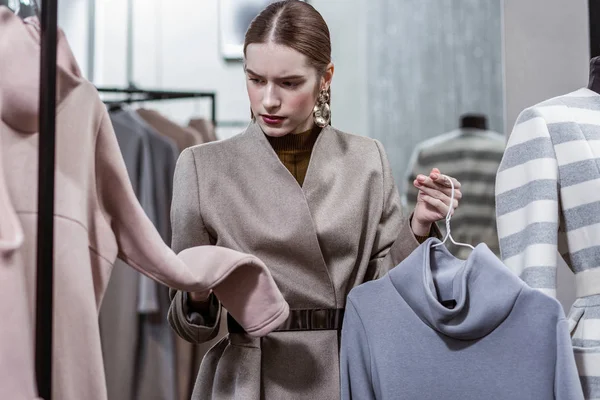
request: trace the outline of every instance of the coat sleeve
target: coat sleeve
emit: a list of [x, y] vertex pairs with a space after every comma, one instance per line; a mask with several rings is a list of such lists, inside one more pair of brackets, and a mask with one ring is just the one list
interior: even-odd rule
[[[173, 185], [173, 196], [171, 208], [172, 249], [177, 253], [192, 247], [211, 244], [210, 236], [205, 227], [200, 212], [198, 179], [196, 162], [192, 151], [189, 147], [182, 152], [176, 164]], [[171, 289], [170, 294], [171, 304], [168, 313], [168, 321], [177, 334], [187, 341], [194, 343], [202, 343], [213, 339], [219, 332], [220, 315], [222, 311], [221, 304], [212, 293], [202, 310], [190, 309], [188, 301], [188, 293]]]
[[556, 296], [556, 279], [559, 220], [558, 164], [546, 121], [536, 109], [527, 109], [521, 113], [514, 127], [498, 170], [496, 181], [496, 207], [497, 227], [502, 261], [531, 287], [538, 289], [551, 296]]
[[584, 398], [582, 387], [578, 374], [576, 363], [574, 358], [573, 349], [569, 332], [567, 320], [562, 319], [558, 322], [557, 329], [557, 352], [555, 370], [555, 374], [554, 391], [556, 400], [583, 400]]
[[407, 213], [411, 212], [415, 208], [419, 191], [413, 184], [414, 181], [419, 173], [427, 173], [428, 169], [421, 165], [420, 160], [421, 147], [417, 146], [412, 153], [403, 185], [401, 196], [402, 200], [403, 210]]
[[[400, 263], [418, 247], [419, 243], [415, 237], [410, 226], [410, 217], [406, 217], [402, 212], [400, 198], [385, 151], [380, 142], [375, 141], [380, 155], [382, 166], [382, 175], [383, 207], [366, 276], [365, 281], [376, 279], [384, 275], [391, 269]], [[435, 235], [440, 235], [434, 223], [433, 231]]]
[[344, 317], [341, 339], [340, 366], [341, 396], [341, 400], [375, 400], [375, 396], [372, 383], [371, 359], [368, 340], [363, 323], [351, 299], [349, 297]]

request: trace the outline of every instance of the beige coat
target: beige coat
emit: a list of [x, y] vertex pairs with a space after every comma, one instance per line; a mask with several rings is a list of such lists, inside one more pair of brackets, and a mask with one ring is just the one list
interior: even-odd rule
[[[406, 219], [401, 215], [400, 200], [385, 153], [380, 143], [372, 139], [343, 133], [328, 126], [322, 131], [315, 145], [305, 181], [302, 188], [281, 162], [257, 124], [251, 124], [245, 133], [226, 140], [194, 147], [181, 155], [176, 168], [172, 209], [173, 249], [178, 252], [186, 248], [203, 244], [215, 244], [256, 255], [269, 267], [291, 309], [343, 308], [350, 289], [368, 280], [379, 277], [402, 260], [418, 246]], [[260, 340], [239, 334], [232, 334], [213, 347], [203, 361], [194, 392], [193, 400], [208, 399], [295, 399], [326, 400], [339, 398], [338, 338], [336, 331], [313, 331], [309, 332], [275, 332]], [[190, 323], [182, 292], [172, 293], [170, 322], [179, 335], [192, 342], [206, 341], [216, 334], [219, 326], [201, 326]]]
[[[256, 258], [226, 249], [211, 247], [203, 248], [188, 265], [177, 257], [165, 244], [137, 201], [129, 180], [109, 118], [94, 86], [78, 77], [59, 55], [57, 78], [55, 205], [54, 215], [54, 300], [53, 331], [53, 399], [68, 400], [107, 400], [98, 323], [98, 311], [117, 255], [129, 265], [158, 282], [184, 290], [201, 291], [217, 281], [214, 271], [229, 271], [232, 266], [265, 266]], [[16, 302], [26, 313], [10, 315], [10, 311], [0, 307], [0, 321], [12, 321], [25, 329], [32, 329], [36, 288], [36, 256], [38, 157], [39, 40], [20, 19], [4, 7], [0, 7], [0, 98], [3, 104], [0, 119], [0, 157], [4, 171], [5, 184], [0, 186], [0, 197], [8, 196], [23, 230], [24, 241], [10, 266], [17, 274], [2, 276], [15, 285], [8, 292], [0, 291], [1, 303]], [[21, 382], [2, 389], [2, 399], [21, 399], [20, 384], [27, 385], [27, 396], [32, 392], [30, 375], [17, 374], [15, 369], [32, 363], [30, 358], [13, 365], [7, 362], [8, 350], [0, 346], [0, 377], [16, 377]], [[33, 331], [23, 331], [21, 341], [25, 341], [30, 353], [33, 348]], [[2, 334], [11, 332], [2, 327]]]

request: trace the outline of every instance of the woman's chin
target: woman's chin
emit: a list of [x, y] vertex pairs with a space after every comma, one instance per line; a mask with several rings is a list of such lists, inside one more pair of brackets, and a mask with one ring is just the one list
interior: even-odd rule
[[286, 124], [284, 124], [280, 126], [274, 126], [260, 122], [259, 123], [259, 124], [264, 133], [268, 136], [273, 137], [279, 137], [284, 136], [289, 133], [289, 128], [284, 125]]

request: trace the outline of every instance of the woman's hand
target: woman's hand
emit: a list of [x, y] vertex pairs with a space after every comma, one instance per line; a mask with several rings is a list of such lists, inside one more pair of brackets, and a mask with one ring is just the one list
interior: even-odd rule
[[[422, 175], [418, 175], [413, 184], [419, 191], [416, 204], [411, 223], [411, 227], [415, 235], [420, 236], [428, 236], [433, 222], [440, 220], [445, 219], [449, 209], [452, 192], [451, 184], [447, 178], [435, 167], [428, 176]], [[453, 207], [451, 215], [458, 206], [459, 201], [462, 197], [461, 189], [461, 184], [456, 179], [449, 177], [454, 184], [455, 189]]]

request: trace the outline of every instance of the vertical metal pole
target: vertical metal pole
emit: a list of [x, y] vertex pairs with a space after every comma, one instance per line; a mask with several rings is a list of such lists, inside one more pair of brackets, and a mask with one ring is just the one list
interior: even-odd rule
[[96, 0], [88, 0], [88, 42], [87, 57], [88, 61], [87, 70], [87, 80], [94, 83], [95, 62], [96, 46], [95, 48], [96, 40]]
[[590, 46], [590, 58], [600, 56], [600, 2], [597, 0], [589, 0], [588, 4], [589, 8], [588, 10], [589, 14], [589, 24]]
[[41, 22], [41, 51], [40, 74], [39, 119], [38, 214], [37, 239], [37, 284], [36, 307], [36, 374], [39, 396], [45, 400], [51, 400], [52, 388], [52, 359], [53, 295], [53, 238], [55, 143], [56, 76], [57, 26], [57, 0], [44, 0], [42, 5]]
[[211, 105], [211, 117], [213, 125], [215, 128], [216, 130], [217, 123], [216, 108], [216, 104], [217, 98], [216, 93], [215, 93], [211, 95], [212, 104]]
[[134, 58], [133, 49], [133, 0], [127, 0], [127, 44], [126, 65], [127, 83], [128, 87], [133, 85], [133, 56]]

